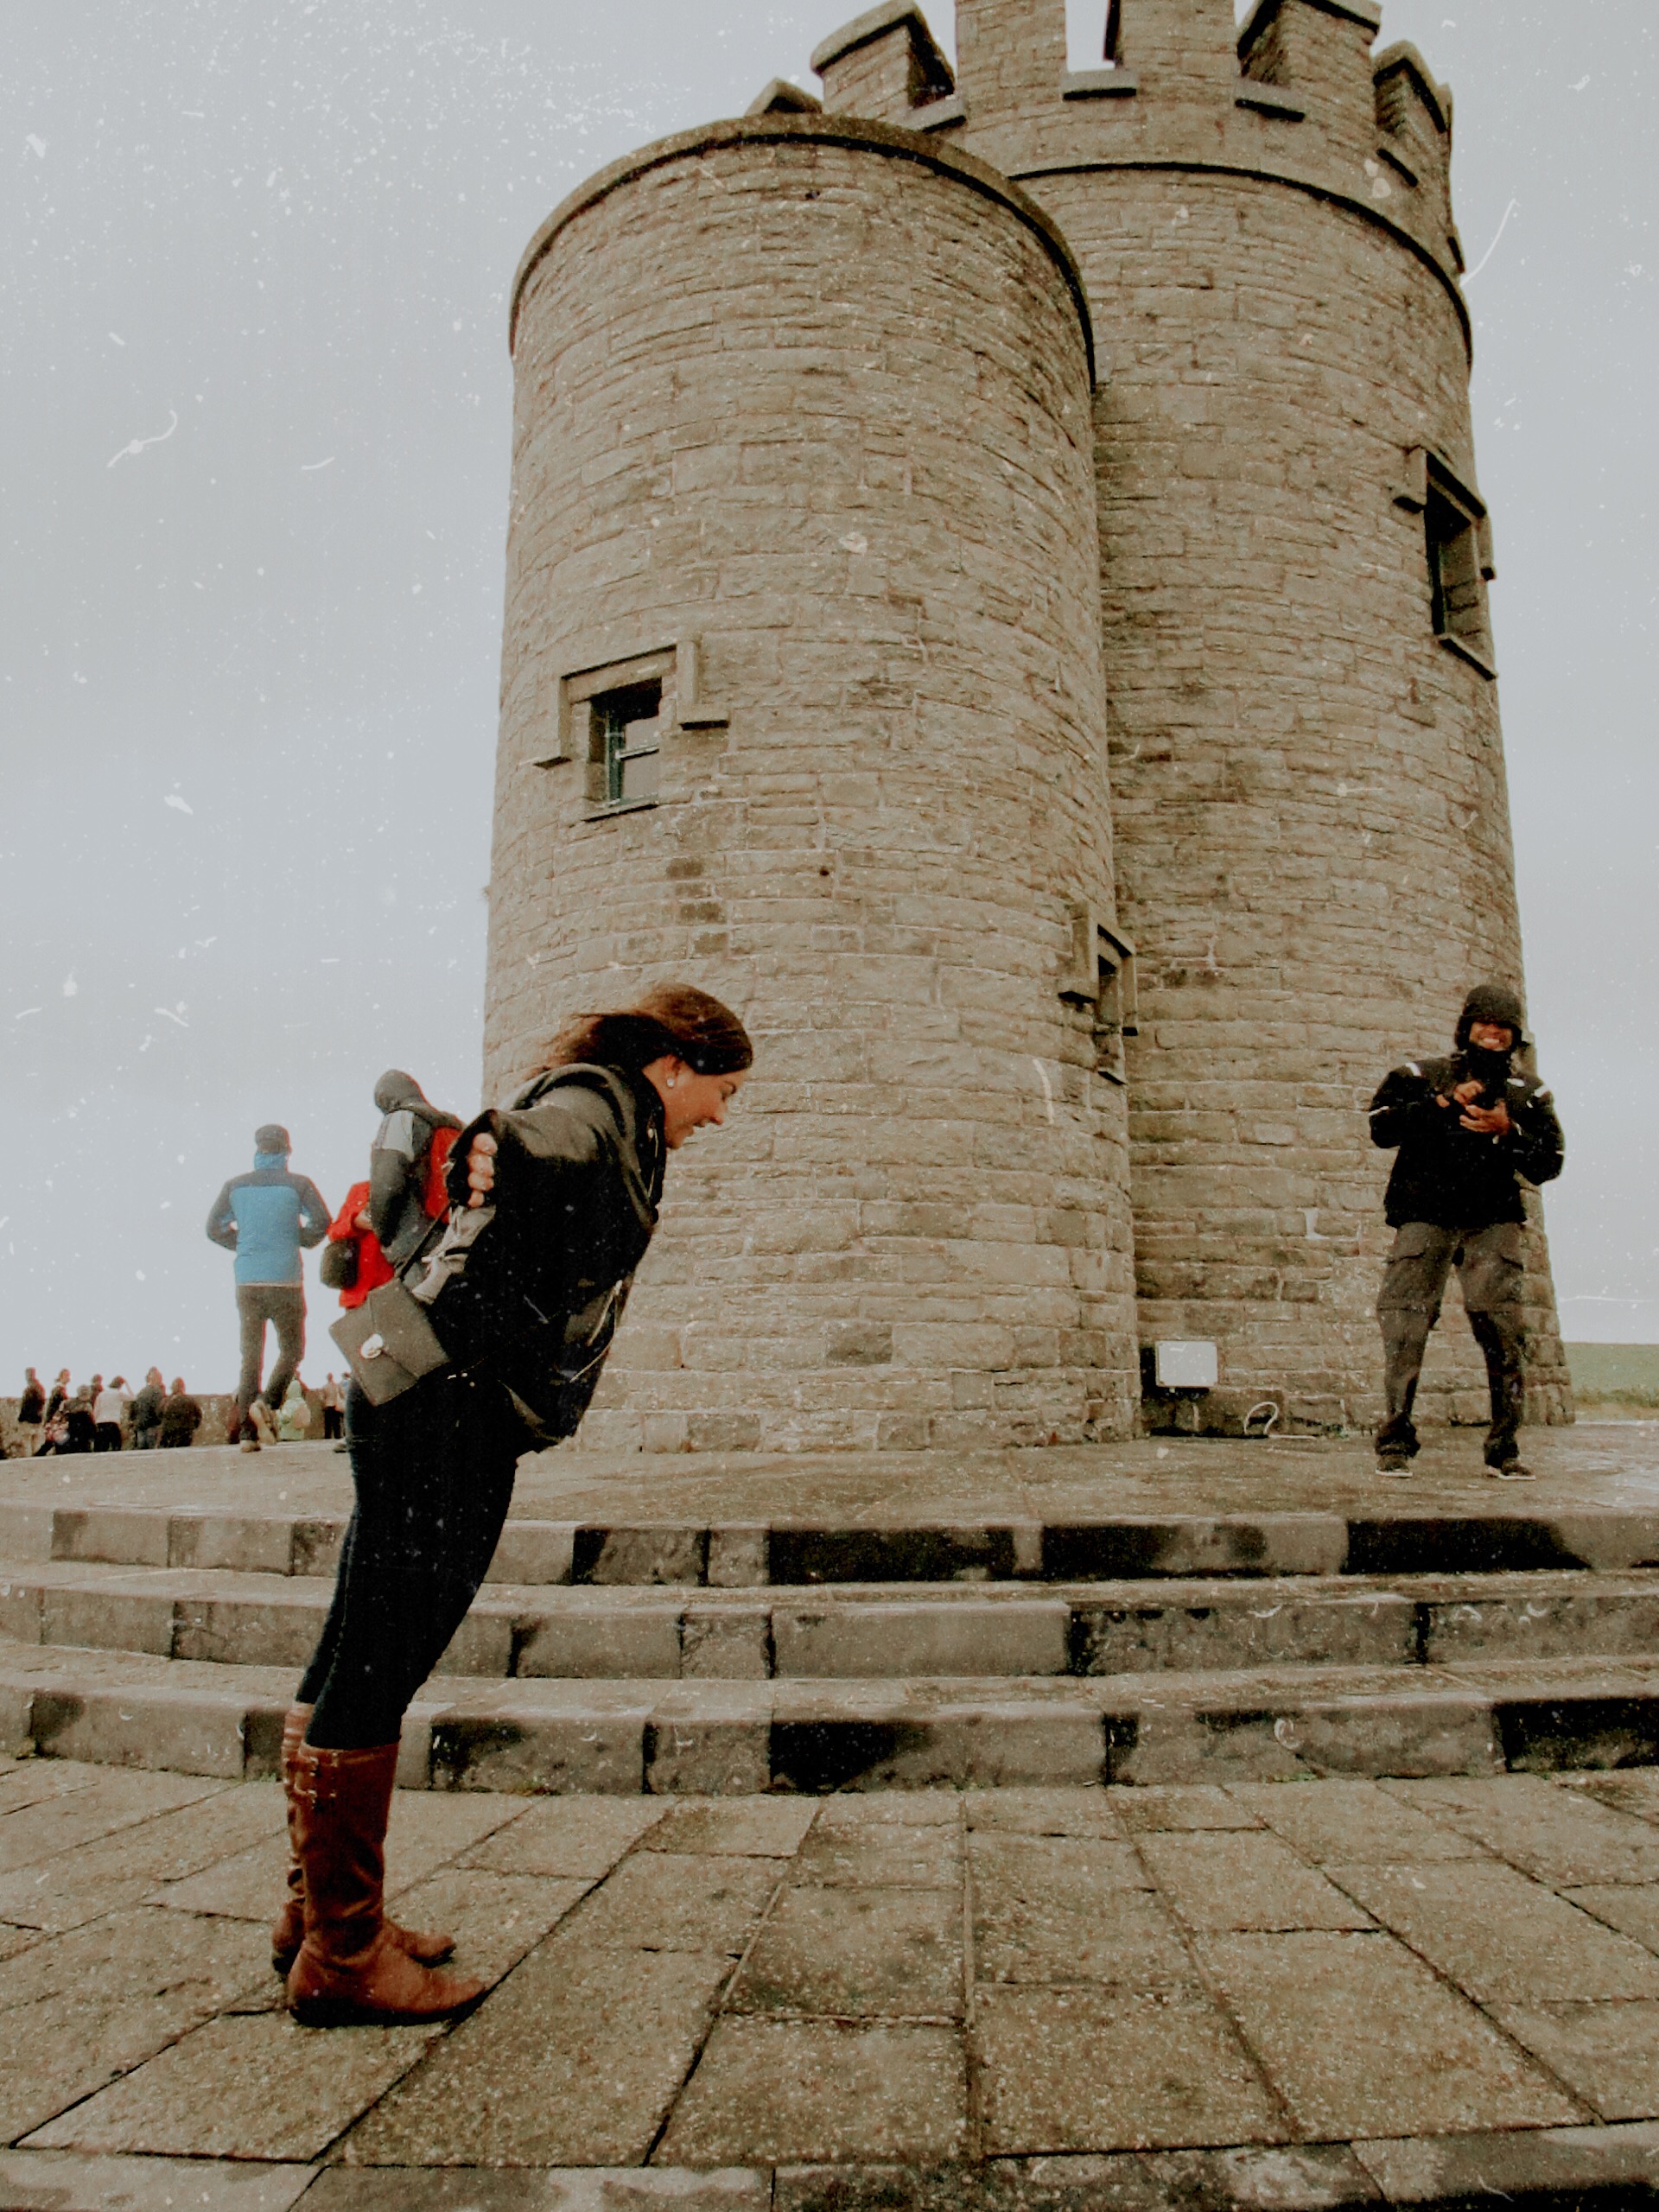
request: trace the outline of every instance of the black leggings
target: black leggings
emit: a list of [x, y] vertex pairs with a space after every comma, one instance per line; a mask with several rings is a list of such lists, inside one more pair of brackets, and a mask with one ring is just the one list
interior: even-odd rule
[[501, 1386], [446, 1376], [429, 1380], [377, 1409], [353, 1382], [345, 1409], [357, 1503], [342, 1548], [334, 1595], [321, 1637], [296, 1694], [299, 1703], [315, 1705], [307, 1739], [320, 1748], [365, 1749], [396, 1740], [406, 1710], [465, 1618], [490, 1565], [512, 1498], [517, 1458], [528, 1446], [525, 1433]]

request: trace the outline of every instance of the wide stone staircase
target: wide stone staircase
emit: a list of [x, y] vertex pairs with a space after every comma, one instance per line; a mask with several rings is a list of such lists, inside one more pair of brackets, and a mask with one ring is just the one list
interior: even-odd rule
[[[400, 1780], [438, 1789], [700, 1793], [1102, 1783], [1154, 1784], [1329, 1775], [1421, 1777], [1610, 1766], [1659, 1760], [1659, 1511], [1647, 1483], [1545, 1497], [1462, 1482], [1439, 1497], [1406, 1489], [1337, 1507], [1310, 1498], [1288, 1509], [1032, 1510], [1022, 1493], [1005, 1513], [810, 1511], [766, 1518], [664, 1507], [554, 1517], [533, 1490], [510, 1521], [486, 1588], [407, 1719]], [[273, 1770], [283, 1712], [324, 1618], [346, 1512], [249, 1496], [245, 1479], [187, 1503], [119, 1495], [121, 1462], [82, 1463], [65, 1503], [37, 1468], [0, 1491], [0, 1749], [233, 1777]]]

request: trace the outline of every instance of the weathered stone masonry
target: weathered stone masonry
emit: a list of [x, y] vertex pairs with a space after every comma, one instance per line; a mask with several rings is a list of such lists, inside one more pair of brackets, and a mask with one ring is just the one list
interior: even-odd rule
[[[774, 86], [750, 118], [649, 148], [575, 194], [531, 246], [514, 297], [517, 417], [486, 1051], [489, 1090], [508, 1089], [561, 1016], [664, 974], [693, 974], [747, 1010], [763, 1050], [741, 1115], [684, 1166], [587, 1438], [655, 1449], [1030, 1442], [1123, 1433], [1136, 1418], [1138, 1346], [1168, 1335], [1218, 1339], [1222, 1385], [1199, 1408], [1147, 1399], [1146, 1418], [1230, 1427], [1265, 1398], [1292, 1427], [1350, 1424], [1372, 1413], [1383, 1160], [1368, 1146], [1363, 1106], [1390, 1060], [1440, 1046], [1468, 980], [1522, 974], [1501, 744], [1483, 592], [1492, 540], [1476, 486], [1449, 168], [1451, 100], [1408, 47], [1376, 55], [1370, 0], [1264, 0], [1239, 34], [1228, 0], [1122, 0], [1103, 21], [1103, 67], [1067, 73], [1064, 0], [959, 0], [956, 79], [915, 7], [888, 0], [818, 48], [825, 111]], [[1561, 1417], [1566, 1391], [1541, 1229], [1533, 1238], [1537, 1414]], [[1424, 1383], [1431, 1412], [1479, 1413], [1471, 1349], [1443, 1330]]]

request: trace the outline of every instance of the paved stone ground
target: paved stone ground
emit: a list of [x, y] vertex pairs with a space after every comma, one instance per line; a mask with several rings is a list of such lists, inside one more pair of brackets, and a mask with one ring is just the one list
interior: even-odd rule
[[[1659, 1421], [1619, 1421], [1524, 1432], [1525, 1455], [1540, 1478], [1529, 1486], [1496, 1483], [1483, 1471], [1480, 1430], [1430, 1428], [1408, 1480], [1381, 1479], [1364, 1440], [1142, 1440], [1123, 1444], [1001, 1452], [838, 1452], [788, 1458], [752, 1453], [658, 1454], [549, 1452], [520, 1461], [512, 1516], [620, 1522], [696, 1517], [733, 1524], [808, 1522], [832, 1515], [838, 1525], [972, 1516], [1060, 1520], [1072, 1514], [1402, 1510], [1445, 1503], [1479, 1510], [1538, 1510], [1573, 1505], [1659, 1510]], [[330, 1446], [306, 1443], [247, 1455], [223, 1446], [177, 1454], [127, 1453], [0, 1462], [0, 1504], [74, 1507], [84, 1503], [219, 1512], [336, 1512], [350, 1509], [349, 1463]]]
[[276, 1787], [30, 1759], [0, 1772], [0, 2205], [378, 2206], [694, 2206], [697, 2212], [975, 2205], [1329, 2204], [1379, 2197], [1413, 2202], [1658, 2175], [1659, 2077], [1659, 1769], [1541, 1778], [686, 1800], [400, 1794], [392, 1821], [390, 1882], [404, 1917], [457, 1929], [461, 1961], [493, 1984], [480, 2012], [457, 2028], [306, 2031], [280, 2012], [264, 1941], [283, 1859]]

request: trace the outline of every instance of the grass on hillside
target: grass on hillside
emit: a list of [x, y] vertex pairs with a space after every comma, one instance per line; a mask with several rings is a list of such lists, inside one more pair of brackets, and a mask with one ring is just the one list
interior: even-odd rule
[[1637, 1411], [1659, 1411], [1659, 1344], [1568, 1344], [1565, 1347], [1576, 1402], [1582, 1409], [1601, 1405]]

